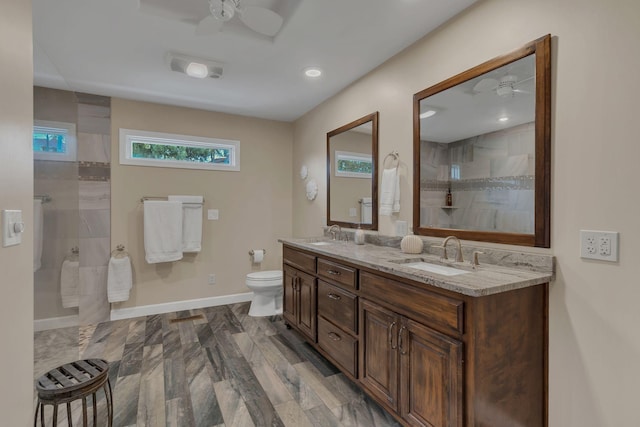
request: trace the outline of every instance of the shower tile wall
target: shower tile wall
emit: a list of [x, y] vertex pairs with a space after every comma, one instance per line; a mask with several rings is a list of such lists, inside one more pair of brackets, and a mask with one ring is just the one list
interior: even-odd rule
[[[427, 226], [483, 230], [496, 230], [523, 233], [533, 233], [534, 175], [534, 146], [535, 128], [531, 122], [504, 130], [475, 137], [449, 144], [440, 144], [423, 141], [421, 164], [421, 224]], [[452, 191], [454, 209], [443, 208], [448, 188]]]
[[79, 173], [79, 221], [78, 225], [80, 256], [80, 300], [79, 321], [81, 325], [95, 324], [109, 319], [110, 306], [107, 299], [107, 268], [110, 252], [110, 98], [82, 94], [78, 94], [78, 151]]

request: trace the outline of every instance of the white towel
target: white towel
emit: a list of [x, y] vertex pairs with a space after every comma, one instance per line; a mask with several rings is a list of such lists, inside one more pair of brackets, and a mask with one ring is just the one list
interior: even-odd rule
[[79, 306], [79, 260], [72, 260], [64, 259], [61, 269], [60, 280], [61, 294], [62, 304], [64, 308], [77, 307]]
[[397, 168], [392, 168], [390, 169], [384, 169], [383, 171], [380, 189], [380, 201], [379, 214], [382, 216], [389, 216], [393, 213], [396, 213], [400, 211], [400, 196], [399, 175], [397, 172]]
[[132, 287], [132, 272], [130, 258], [126, 256], [120, 258], [110, 257], [108, 268], [108, 278], [107, 282], [108, 290], [108, 301], [111, 303], [125, 301], [129, 299], [130, 291]]
[[363, 197], [361, 203], [361, 224], [372, 224], [372, 197]]
[[35, 272], [41, 268], [41, 263], [43, 243], [43, 215], [42, 200], [38, 199], [33, 199], [33, 220], [34, 228], [33, 259], [33, 271]]
[[181, 202], [183, 215], [182, 220], [182, 252], [201, 252], [203, 217], [203, 196], [169, 195], [167, 200]]
[[148, 264], [174, 261], [182, 259], [183, 255], [182, 248], [182, 204], [178, 202], [162, 201], [144, 201], [144, 236], [145, 258]]

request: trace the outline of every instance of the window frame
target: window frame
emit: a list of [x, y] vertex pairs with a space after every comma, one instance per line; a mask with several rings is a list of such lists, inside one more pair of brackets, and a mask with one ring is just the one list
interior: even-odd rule
[[[77, 161], [77, 144], [76, 125], [73, 123], [42, 120], [34, 120], [32, 135], [32, 148], [34, 160], [70, 161]], [[42, 132], [46, 132], [46, 130], [60, 131], [66, 135], [65, 140], [66, 153], [38, 151], [33, 150], [33, 134], [36, 134], [37, 129], [41, 129]]]
[[[120, 128], [119, 133], [119, 159], [121, 165], [173, 168], [208, 170], [235, 171], [240, 171], [240, 141], [223, 139], [157, 132]], [[133, 142], [147, 142], [153, 144], [214, 149], [219, 148], [230, 149], [230, 164], [194, 162], [185, 160], [170, 160], [139, 158], [132, 157]]]
[[[334, 166], [335, 164], [335, 176], [338, 177], [357, 178], [366, 179], [371, 179], [373, 175], [373, 158], [371, 154], [364, 153], [360, 153], [344, 151], [340, 151], [336, 150], [335, 153]], [[368, 173], [358, 172], [351, 172], [341, 171], [338, 166], [340, 160], [351, 160], [365, 162], [372, 164], [372, 172]]]

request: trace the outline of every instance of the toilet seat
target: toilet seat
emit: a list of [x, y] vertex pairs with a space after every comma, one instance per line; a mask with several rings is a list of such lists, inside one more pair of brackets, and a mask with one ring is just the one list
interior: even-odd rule
[[262, 271], [246, 274], [247, 281], [258, 282], [270, 281], [275, 280], [282, 280], [283, 275], [281, 270], [274, 270], [270, 271]]

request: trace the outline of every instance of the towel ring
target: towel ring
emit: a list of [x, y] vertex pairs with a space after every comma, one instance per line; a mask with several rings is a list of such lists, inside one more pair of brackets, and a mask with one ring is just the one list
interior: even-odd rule
[[127, 251], [125, 251], [125, 249], [124, 245], [120, 244], [118, 245], [117, 245], [116, 249], [111, 252], [110, 256], [116, 258], [122, 258], [129, 255]]
[[399, 164], [399, 154], [397, 150], [395, 150], [391, 152], [383, 159], [383, 167], [389, 157], [392, 157], [392, 166], [394, 161], [395, 163], [396, 168]]

